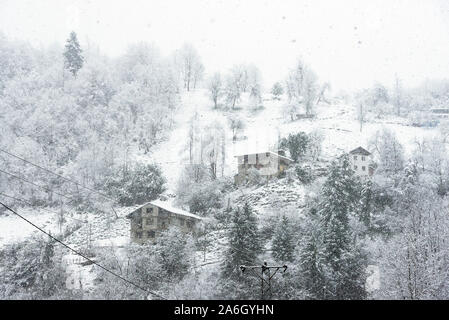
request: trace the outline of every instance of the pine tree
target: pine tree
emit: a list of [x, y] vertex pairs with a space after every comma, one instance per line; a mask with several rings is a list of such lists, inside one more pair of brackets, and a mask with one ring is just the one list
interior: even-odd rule
[[245, 203], [243, 209], [238, 208], [233, 211], [228, 235], [229, 245], [226, 255], [226, 261], [224, 269], [226, 273], [233, 275], [240, 274], [239, 266], [243, 264], [255, 263], [257, 255], [261, 252], [262, 246], [261, 248], [260, 236], [257, 223], [257, 218], [253, 212], [249, 204]]
[[320, 234], [321, 235], [320, 225], [317, 217], [309, 213], [307, 217], [308, 219], [305, 225], [304, 235], [301, 242], [298, 260], [298, 264], [300, 268], [300, 273], [299, 280], [301, 287], [306, 291], [308, 299], [318, 299], [324, 297], [324, 286], [325, 288], [324, 277], [322, 267], [320, 250], [322, 246]]
[[357, 180], [351, 168], [348, 155], [344, 155], [336, 162], [331, 166], [329, 175], [323, 186], [321, 195], [322, 199], [320, 203], [318, 211], [322, 233], [322, 250], [320, 250], [322, 255], [325, 286], [325, 290], [323, 298], [330, 299], [360, 299], [365, 297], [365, 259], [357, 244], [353, 240], [353, 233], [350, 226], [350, 215], [354, 213], [356, 203], [358, 196], [357, 185]]
[[225, 261], [222, 271], [222, 292], [224, 298], [245, 299], [254, 298], [259, 295], [258, 286], [260, 286], [259, 279], [249, 273], [243, 276], [239, 266], [246, 264], [253, 265], [258, 263], [257, 255], [261, 253], [262, 247], [258, 227], [257, 218], [247, 202], [243, 208], [237, 208], [233, 210], [229, 228], [228, 237], [229, 244], [225, 254]]
[[293, 236], [293, 231], [290, 222], [284, 214], [277, 226], [273, 237], [272, 246], [272, 254], [274, 258], [278, 261], [283, 262], [289, 262], [293, 261], [293, 253], [295, 248]]
[[73, 30], [67, 40], [65, 47], [65, 50], [63, 54], [64, 58], [64, 68], [73, 74], [75, 78], [78, 72], [82, 68], [84, 61], [82, 54], [82, 50], [78, 41], [76, 33]]

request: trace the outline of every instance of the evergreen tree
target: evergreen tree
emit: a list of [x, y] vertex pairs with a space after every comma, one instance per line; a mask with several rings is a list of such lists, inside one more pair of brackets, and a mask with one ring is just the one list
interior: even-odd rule
[[322, 246], [321, 239], [321, 233], [319, 221], [316, 216], [309, 213], [301, 243], [298, 259], [299, 271], [299, 279], [300, 285], [307, 294], [307, 298], [312, 299], [318, 299], [323, 297], [325, 284], [324, 281], [324, 276], [322, 268], [320, 250]]
[[301, 132], [294, 134], [289, 134], [287, 138], [283, 138], [280, 142], [280, 148], [286, 148], [289, 150], [291, 158], [296, 162], [306, 154], [309, 143], [309, 138], [305, 132]]
[[257, 223], [257, 219], [250, 206], [246, 203], [242, 209], [238, 208], [233, 211], [229, 228], [228, 238], [229, 244], [225, 256], [225, 262], [223, 266], [221, 281], [222, 279], [223, 297], [229, 298], [246, 299], [258, 297], [259, 292], [258, 287], [260, 284], [257, 278], [250, 273], [243, 275], [239, 267], [244, 264], [251, 265], [257, 264], [257, 255], [260, 254], [262, 247]]
[[261, 252], [260, 236], [257, 223], [257, 219], [249, 204], [245, 203], [243, 209], [238, 208], [233, 211], [228, 235], [229, 246], [226, 255], [226, 262], [224, 268], [227, 274], [234, 275], [239, 275], [240, 271], [238, 267], [243, 264], [255, 263], [257, 255]]
[[274, 258], [278, 261], [286, 262], [289, 261], [289, 262], [293, 261], [293, 254], [295, 246], [293, 236], [293, 231], [290, 222], [286, 216], [284, 215], [279, 222], [275, 230], [272, 243], [272, 254]]
[[71, 72], [76, 78], [78, 71], [82, 68], [84, 61], [82, 54], [82, 50], [78, 41], [76, 33], [73, 30], [67, 40], [65, 47], [65, 50], [63, 54], [64, 58], [64, 68]]
[[165, 230], [159, 234], [154, 249], [156, 253], [156, 260], [158, 261], [168, 278], [172, 278], [179, 279], [189, 272], [190, 267], [193, 265], [194, 253], [194, 243], [192, 238], [188, 235], [183, 234], [176, 226], [173, 226], [166, 230]]
[[366, 294], [365, 289], [365, 258], [356, 243], [354, 243], [354, 237], [350, 225], [350, 215], [355, 212], [357, 200], [357, 181], [351, 168], [347, 153], [331, 166], [329, 175], [323, 186], [321, 194], [322, 200], [319, 205], [318, 213], [320, 221], [320, 227], [322, 231], [322, 249], [320, 253], [322, 255], [325, 286], [324, 294], [322, 298], [329, 299], [359, 299], [364, 298]]
[[273, 95], [273, 99], [278, 100], [280, 100], [280, 96], [284, 93], [284, 90], [282, 86], [279, 82], [276, 82], [273, 86], [271, 90], [271, 94]]

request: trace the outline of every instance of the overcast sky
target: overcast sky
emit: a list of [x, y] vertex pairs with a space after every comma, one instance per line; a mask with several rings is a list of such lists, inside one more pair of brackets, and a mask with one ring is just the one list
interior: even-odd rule
[[390, 85], [396, 72], [407, 84], [414, 85], [428, 78], [446, 78], [449, 73], [449, 1], [441, 0], [312, 0], [269, 0], [238, 0], [141, 0], [78, 0], [0, 0], [0, 29], [8, 38], [31, 41], [35, 46], [46, 46], [56, 42], [62, 45], [72, 29], [78, 33], [81, 44], [85, 45], [87, 40], [98, 45], [102, 52], [114, 57], [124, 52], [128, 44], [139, 41], [153, 42], [166, 54], [180, 47], [185, 42], [191, 42], [198, 50], [208, 71], [225, 70], [236, 63], [253, 63], [261, 69], [266, 85], [282, 79], [300, 55], [313, 67], [323, 81], [329, 80], [335, 89], [345, 88], [352, 89], [371, 85], [376, 80]]

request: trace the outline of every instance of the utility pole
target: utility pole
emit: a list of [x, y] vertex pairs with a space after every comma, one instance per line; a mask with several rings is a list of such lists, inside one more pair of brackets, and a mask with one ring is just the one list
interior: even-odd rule
[[[269, 266], [265, 261], [264, 264], [259, 266], [251, 266], [241, 265], [240, 268], [243, 275], [247, 269], [252, 271], [254, 275], [261, 279], [261, 300], [265, 300], [265, 293], [269, 299], [273, 298], [272, 297], [271, 284], [271, 280], [277, 272], [282, 268], [284, 273], [287, 269], [287, 265], [279, 266]], [[265, 283], [267, 285], [267, 289], [265, 292], [264, 290]], [[271, 269], [275, 269], [273, 273], [271, 273]], [[256, 270], [260, 269], [260, 273]]]

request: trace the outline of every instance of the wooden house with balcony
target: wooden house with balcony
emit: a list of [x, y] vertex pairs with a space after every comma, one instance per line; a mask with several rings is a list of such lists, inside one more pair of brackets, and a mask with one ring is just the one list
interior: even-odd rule
[[142, 205], [126, 216], [131, 220], [131, 228], [130, 233], [131, 241], [142, 244], [148, 241], [154, 242], [161, 231], [165, 230], [170, 226], [177, 226], [181, 232], [188, 233], [196, 233], [198, 224], [202, 219], [201, 217], [178, 208], [174, 208], [167, 202], [159, 200], [155, 200]]
[[238, 172], [234, 178], [236, 184], [239, 184], [247, 180], [249, 171], [250, 169], [254, 168], [259, 171], [260, 175], [269, 178], [276, 177], [283, 173], [288, 166], [294, 162], [293, 160], [285, 156], [285, 153], [281, 150], [276, 153], [271, 151], [254, 153], [249, 154], [245, 154], [234, 156], [237, 158], [238, 166]]

